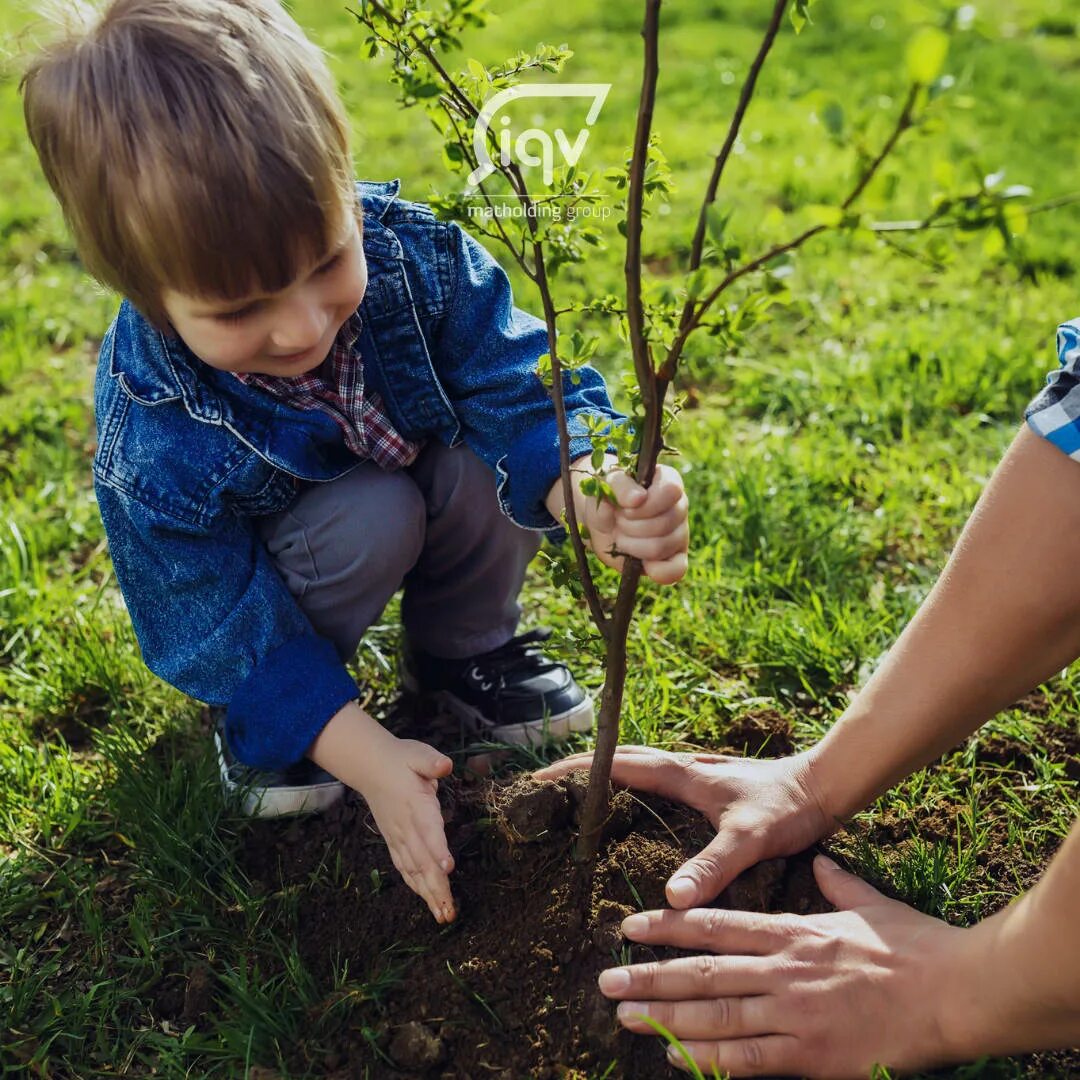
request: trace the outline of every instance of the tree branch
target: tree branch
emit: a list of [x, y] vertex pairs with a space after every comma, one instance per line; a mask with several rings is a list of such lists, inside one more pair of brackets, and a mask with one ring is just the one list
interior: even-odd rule
[[723, 145], [715, 160], [713, 170], [699, 215], [691, 249], [689, 271], [697, 269], [700, 264], [707, 226], [707, 209], [714, 201], [725, 168], [738, 136], [744, 116], [755, 91], [758, 78], [778, 34], [789, 0], [776, 0], [771, 18], [756, 56], [741, 90], [737, 105]]
[[[760, 268], [778, 256], [801, 247], [809, 239], [833, 227], [820, 224], [807, 229], [789, 241], [775, 246], [742, 266], [730, 271], [712, 291], [700, 302], [689, 321], [680, 328], [660, 369], [659, 378], [669, 381], [673, 378], [685, 344], [691, 333], [700, 325], [705, 314], [719, 296], [736, 281]], [[913, 84], [892, 131], [881, 150], [863, 172], [852, 191], [840, 206], [845, 212], [866, 189], [901, 136], [912, 125], [912, 116], [920, 85]]]

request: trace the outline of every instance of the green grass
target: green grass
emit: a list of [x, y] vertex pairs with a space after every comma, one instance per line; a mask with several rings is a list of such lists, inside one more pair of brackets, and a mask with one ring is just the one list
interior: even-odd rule
[[[365, 1024], [365, 1009], [408, 958], [374, 957], [371, 971], [315, 975], [297, 955], [296, 906], [253, 893], [234, 861], [246, 827], [221, 802], [197, 707], [144, 670], [112, 576], [90, 482], [90, 389], [97, 343], [117, 303], [84, 278], [24, 136], [13, 79], [0, 82], [0, 752], [0, 1065], [41, 1075], [240, 1076], [253, 1066], [284, 1068], [283, 1059], [315, 1061], [344, 1024]], [[693, 506], [693, 567], [675, 590], [647, 589], [633, 632], [624, 739], [666, 746], [715, 743], [740, 715], [767, 707], [790, 717], [797, 742], [808, 745], [827, 728], [928, 591], [976, 497], [1051, 364], [1054, 326], [1079, 313], [1073, 237], [1080, 236], [1080, 208], [1032, 217], [1020, 269], [982, 254], [982, 237], [949, 238], [945, 270], [930, 269], [918, 240], [912, 254], [847, 237], [814, 242], [794, 266], [793, 302], [726, 356], [700, 337], [688, 353], [683, 388], [694, 391], [674, 436]], [[997, 908], [1028, 885], [1078, 812], [1077, 785], [1045, 750], [1048, 732], [1076, 728], [1080, 677], [1071, 670], [1047, 687], [1038, 714], [1014, 708], [937, 766], [907, 779], [859, 821], [847, 852], [858, 869], [923, 909], [964, 923]], [[866, 207], [884, 219], [917, 216], [954, 162], [957, 186], [1001, 168], [1042, 200], [1080, 187], [1074, 125], [1080, 81], [1075, 18], [1067, 1], [995, 0], [953, 44], [958, 99], [935, 129], [908, 141]], [[723, 189], [738, 237], [750, 251], [763, 241], [769, 209], [832, 201], [850, 184], [853, 163], [812, 118], [825, 101], [842, 100], [848, 121], [879, 140], [903, 93], [902, 46], [915, 22], [939, 15], [937, 3], [818, 2], [812, 29], [781, 37]], [[746, 0], [705, 0], [665, 8], [657, 128], [679, 185], [667, 211], [650, 217], [647, 260], [663, 275], [685, 251], [700, 194], [755, 43], [762, 5]], [[466, 53], [493, 62], [539, 40], [568, 41], [577, 53], [564, 77], [615, 84], [585, 155], [590, 168], [616, 165], [629, 143], [638, 85], [638, 9], [589, 1], [565, 10], [526, 0], [466, 44]], [[355, 124], [357, 173], [376, 180], [400, 175], [406, 198], [453, 191], [427, 121], [396, 106], [383, 63], [361, 60], [360, 34], [340, 7], [306, 0], [289, 5], [332, 57]], [[537, 575], [528, 583], [528, 618], [551, 622], [585, 682], [600, 685], [599, 650], [580, 608]], [[201, 964], [214, 970], [212, 1025], [178, 1028], [158, 1020], [154, 1006]], [[612, 225], [609, 250], [559, 278], [565, 296], [619, 291], [622, 260]], [[390, 619], [359, 657], [360, 673], [383, 686], [396, 638]], [[979, 750], [1004, 737], [1028, 748], [1024, 763], [996, 765]], [[603, 324], [602, 366], [611, 373], [626, 363], [625, 348]], [[886, 849], [857, 839], [884, 821], [897, 822], [898, 841]], [[0, 31], [15, 31], [28, 21], [23, 8], [1, 0]], [[1006, 874], [985, 865], [988, 851], [1004, 842], [1014, 857]], [[943, 835], [927, 826], [940, 807], [958, 808]], [[335, 885], [344, 871], [328, 852], [318, 880]], [[985, 1075], [1016, 1075], [1018, 1067], [1002, 1062]], [[520, 304], [536, 302], [514, 272]]]

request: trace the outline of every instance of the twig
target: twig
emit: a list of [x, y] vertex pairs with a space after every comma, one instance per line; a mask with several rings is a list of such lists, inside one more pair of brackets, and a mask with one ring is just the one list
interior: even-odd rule
[[707, 207], [714, 202], [721, 178], [738, 136], [744, 116], [755, 91], [758, 78], [776, 38], [789, 0], [776, 0], [771, 18], [756, 56], [743, 86], [723, 145], [715, 160], [714, 167], [700, 211], [692, 245], [689, 268], [693, 272], [700, 264], [707, 226]]
[[[660, 370], [660, 377], [670, 380], [673, 376], [687, 339], [700, 324], [705, 313], [722, 293], [736, 281], [760, 268], [782, 254], [800, 247], [811, 238], [832, 228], [828, 225], [820, 224], [807, 229], [789, 241], [775, 246], [742, 266], [730, 271], [712, 291], [701, 301], [689, 322], [680, 328]], [[883, 148], [863, 172], [852, 191], [840, 206], [845, 212], [865, 190], [900, 137], [911, 125], [914, 106], [921, 84], [913, 84], [903, 108]]]
[[[929, 217], [925, 219], [887, 222], [872, 222], [866, 226], [869, 230], [883, 234], [898, 232], [915, 232], [955, 227], [955, 222]], [[1080, 192], [1061, 195], [1036, 205], [1024, 208], [1026, 215], [1029, 217], [1080, 202]]]

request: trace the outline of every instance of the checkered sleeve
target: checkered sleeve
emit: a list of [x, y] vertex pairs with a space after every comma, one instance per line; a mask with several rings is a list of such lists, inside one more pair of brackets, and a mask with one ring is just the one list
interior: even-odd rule
[[1057, 350], [1060, 367], [1047, 374], [1047, 385], [1030, 403], [1025, 411], [1025, 417], [1032, 430], [1052, 443], [1075, 460], [1080, 461], [1080, 318], [1061, 324], [1057, 332]]

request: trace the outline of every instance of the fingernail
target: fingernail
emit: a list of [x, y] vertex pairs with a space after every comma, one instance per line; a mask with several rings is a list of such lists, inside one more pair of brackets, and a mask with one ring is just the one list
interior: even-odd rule
[[452, 865], [451, 859], [443, 859], [439, 864], [441, 868], [444, 872], [449, 873]]
[[672, 901], [680, 903], [691, 903], [696, 895], [696, 887], [694, 881], [688, 876], [673, 878], [668, 885], [668, 891]]
[[616, 968], [603, 971], [599, 977], [600, 990], [606, 994], [615, 994], [623, 992], [629, 987], [631, 980], [629, 972], [624, 968]]
[[837, 863], [827, 856], [820, 853], [817, 857], [823, 866], [830, 870], [840, 870], [841, 868]]
[[643, 934], [647, 931], [649, 921], [644, 915], [638, 914], [634, 914], [625, 918], [622, 922], [621, 927], [622, 933], [626, 936], [632, 937]]
[[624, 1001], [619, 1004], [617, 1008], [617, 1016], [620, 1022], [625, 1023], [643, 1015], [647, 1016], [649, 1013], [648, 1004], [641, 1002]]

